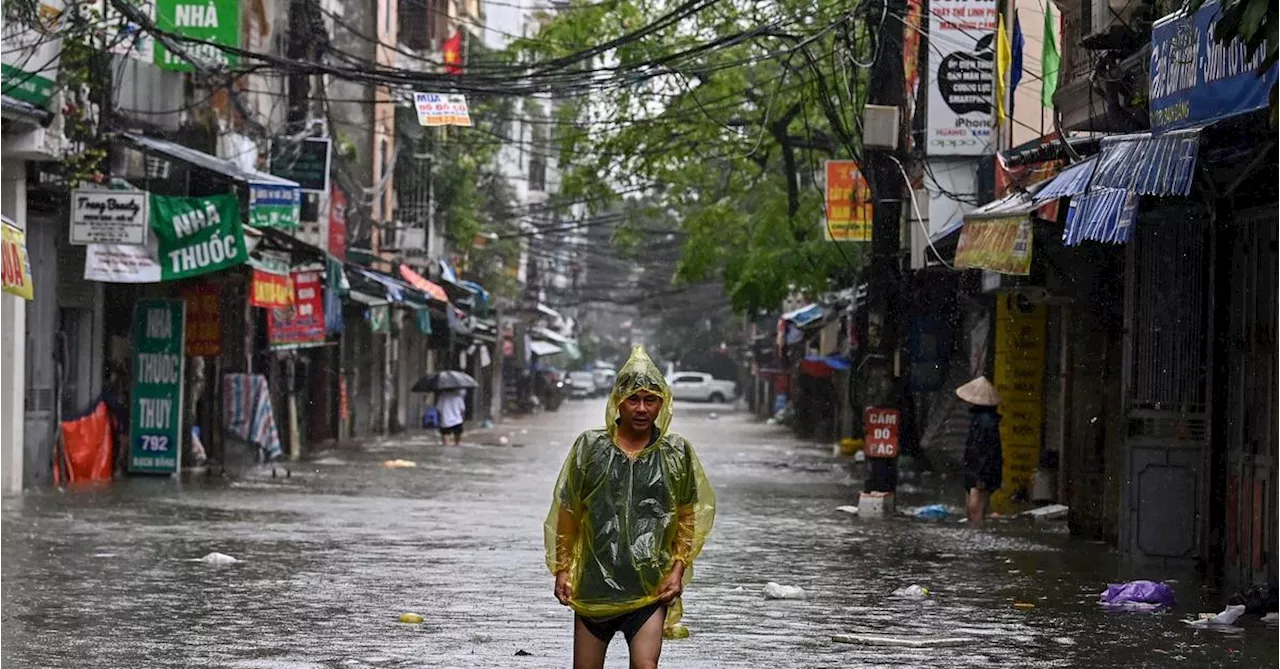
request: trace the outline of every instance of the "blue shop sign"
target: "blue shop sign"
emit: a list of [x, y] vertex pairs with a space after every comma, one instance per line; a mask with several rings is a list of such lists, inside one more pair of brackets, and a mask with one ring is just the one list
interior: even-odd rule
[[1277, 66], [1259, 76], [1258, 72], [1266, 50], [1265, 46], [1250, 57], [1244, 44], [1237, 39], [1225, 44], [1214, 43], [1212, 34], [1220, 13], [1220, 4], [1216, 1], [1205, 4], [1191, 17], [1180, 11], [1163, 18], [1153, 26], [1150, 77], [1150, 117], [1153, 133], [1201, 125], [1266, 108], [1269, 103], [1269, 92], [1277, 80]]

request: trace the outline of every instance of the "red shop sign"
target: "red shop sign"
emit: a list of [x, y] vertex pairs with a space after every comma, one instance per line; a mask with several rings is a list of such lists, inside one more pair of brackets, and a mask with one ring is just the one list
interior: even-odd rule
[[291, 273], [294, 295], [292, 308], [283, 308], [273, 309], [269, 312], [268, 327], [268, 337], [272, 348], [299, 348], [324, 345], [326, 340], [324, 322], [323, 282], [320, 271], [301, 271]]
[[868, 407], [865, 412], [864, 432], [865, 436], [865, 453], [868, 458], [890, 458], [897, 457], [899, 453], [899, 442], [901, 418], [901, 412], [897, 409], [878, 407]]

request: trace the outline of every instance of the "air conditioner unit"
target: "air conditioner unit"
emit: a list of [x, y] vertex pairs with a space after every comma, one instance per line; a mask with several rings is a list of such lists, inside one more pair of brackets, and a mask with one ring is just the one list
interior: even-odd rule
[[1150, 21], [1148, 17], [1150, 5], [1142, 0], [1083, 0], [1089, 12], [1085, 33], [1082, 43], [1089, 50], [1132, 49], [1143, 42], [1136, 37], [1145, 30], [1149, 36]]

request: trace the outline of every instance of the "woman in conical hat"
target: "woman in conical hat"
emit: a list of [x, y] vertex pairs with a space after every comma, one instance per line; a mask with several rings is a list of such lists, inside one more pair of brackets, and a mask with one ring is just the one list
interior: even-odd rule
[[993, 384], [981, 376], [959, 387], [955, 392], [959, 398], [971, 405], [971, 418], [964, 456], [963, 477], [966, 494], [966, 512], [971, 526], [980, 526], [987, 515], [991, 493], [1001, 487], [1003, 465], [1001, 440], [999, 428], [1000, 417], [996, 410], [1000, 402], [1000, 396]]

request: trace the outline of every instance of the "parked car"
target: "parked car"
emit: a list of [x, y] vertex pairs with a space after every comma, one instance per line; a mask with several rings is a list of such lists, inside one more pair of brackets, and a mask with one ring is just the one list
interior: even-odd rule
[[707, 401], [717, 403], [722, 403], [736, 398], [736, 382], [714, 379], [710, 374], [684, 371], [673, 374], [668, 381], [674, 398], [680, 400]]
[[592, 397], [596, 392], [596, 386], [593, 373], [589, 371], [575, 371], [568, 374], [569, 396], [574, 399]]
[[593, 370], [593, 373], [597, 396], [606, 396], [611, 392], [616, 376], [616, 371], [612, 369], [604, 368]]

